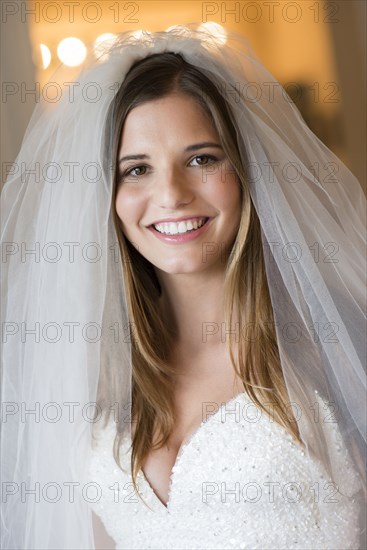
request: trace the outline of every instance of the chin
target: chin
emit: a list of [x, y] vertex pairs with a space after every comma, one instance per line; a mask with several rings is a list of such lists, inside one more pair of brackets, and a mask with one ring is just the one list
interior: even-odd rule
[[158, 269], [162, 272], [173, 275], [194, 273], [199, 271], [199, 269], [194, 269], [187, 267], [189, 266], [184, 266], [180, 265], [174, 266], [170, 265], [172, 266], [158, 266]]
[[180, 262], [169, 264], [162, 264], [156, 265], [157, 269], [163, 273], [166, 273], [170, 275], [186, 275], [193, 274], [191, 275], [207, 272], [212, 271], [214, 266], [217, 262], [210, 262], [205, 263], [200, 260], [190, 262], [181, 260]]
[[164, 264], [160, 263], [158, 264], [154, 264], [159, 271], [169, 274], [192, 274], [201, 272], [205, 270], [208, 266], [204, 264], [201, 260], [192, 261], [184, 260], [181, 257], [180, 260], [176, 262], [168, 263]]

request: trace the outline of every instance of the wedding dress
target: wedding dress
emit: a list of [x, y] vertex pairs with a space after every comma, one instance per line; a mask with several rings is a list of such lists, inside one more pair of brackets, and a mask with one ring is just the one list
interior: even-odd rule
[[[316, 460], [311, 463], [298, 443], [278, 424], [256, 406], [244, 392], [218, 407], [182, 445], [171, 474], [167, 506], [158, 497], [142, 472], [138, 474], [137, 482], [139, 490], [148, 507], [143, 503], [134, 490], [129, 472], [130, 460], [129, 445], [123, 443], [121, 450], [121, 462], [126, 473], [117, 467], [113, 457], [112, 448], [115, 432], [114, 421], [110, 419], [107, 427], [97, 429], [89, 467], [89, 481], [96, 489], [91, 505], [93, 510], [102, 520], [108, 533], [115, 540], [117, 549], [195, 550], [254, 549], [357, 549], [357, 510], [351, 496], [360, 488], [358, 476], [351, 466], [346, 448], [341, 445], [337, 423], [329, 423], [330, 444], [335, 445], [339, 451], [340, 467], [345, 469], [345, 489], [349, 496], [340, 494], [329, 481], [321, 464]], [[328, 513], [320, 521], [318, 501], [327, 502]], [[316, 485], [309, 477], [309, 468], [313, 469]]]

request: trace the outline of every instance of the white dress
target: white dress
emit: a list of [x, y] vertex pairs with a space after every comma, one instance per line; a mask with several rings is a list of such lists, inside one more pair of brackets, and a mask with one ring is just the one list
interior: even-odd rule
[[[94, 502], [90, 504], [93, 510], [101, 519], [109, 535], [115, 540], [117, 549], [165, 550], [244, 549], [299, 549], [358, 549], [357, 509], [353, 499], [334, 492], [333, 486], [322, 493], [327, 476], [319, 462], [310, 462], [300, 445], [278, 424], [274, 422], [253, 403], [245, 392], [225, 403], [207, 418], [182, 446], [171, 474], [167, 508], [155, 493], [142, 472], [137, 477], [139, 490], [149, 509], [135, 493], [130, 472], [130, 450], [125, 442], [121, 448], [121, 462], [127, 473], [122, 472], [115, 463], [112, 450], [115, 428], [113, 421], [101, 431], [91, 453], [89, 468], [89, 478], [98, 488]], [[348, 483], [349, 495], [354, 494], [360, 487], [359, 477], [350, 469]], [[344, 447], [340, 447], [340, 465], [348, 469], [348, 455]], [[325, 494], [328, 502], [324, 507], [328, 511], [321, 519], [319, 502], [325, 502]], [[310, 464], [319, 482], [315, 488], [309, 474]], [[339, 432], [334, 422], [331, 427], [336, 438]]]

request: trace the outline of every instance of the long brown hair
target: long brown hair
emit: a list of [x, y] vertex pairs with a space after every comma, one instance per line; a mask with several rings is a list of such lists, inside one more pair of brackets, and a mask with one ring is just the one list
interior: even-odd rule
[[[246, 392], [265, 413], [269, 415], [269, 409], [263, 404], [272, 402], [272, 418], [286, 429], [296, 440], [302, 444], [294, 417], [285, 411], [289, 400], [282, 372], [273, 319], [273, 314], [266, 275], [261, 236], [261, 226], [248, 189], [246, 174], [246, 160], [240, 155], [235, 123], [229, 105], [221, 93], [218, 83], [175, 53], [152, 54], [138, 62], [131, 68], [118, 91], [112, 105], [112, 157], [114, 164], [112, 210], [113, 218], [119, 241], [130, 321], [136, 332], [132, 345], [132, 415], [137, 426], [132, 443], [131, 468], [134, 487], [137, 491], [136, 477], [147, 455], [153, 446], [153, 433], [160, 436], [154, 447], [159, 449], [167, 442], [173, 430], [175, 420], [172, 388], [174, 377], [174, 369], [167, 361], [174, 336], [171, 329], [164, 323], [158, 304], [161, 289], [153, 267], [124, 236], [115, 207], [118, 184], [117, 160], [123, 126], [129, 112], [137, 106], [149, 101], [175, 93], [184, 93], [195, 99], [212, 121], [217, 131], [226, 155], [237, 174], [242, 196], [242, 213], [237, 235], [231, 253], [227, 258], [224, 293], [226, 325], [231, 326], [235, 315], [240, 327], [256, 327], [256, 337], [243, 338], [234, 346], [232, 333], [228, 341], [230, 357], [233, 367], [242, 380]], [[117, 428], [114, 450], [115, 461], [119, 463], [119, 450], [123, 432]]]

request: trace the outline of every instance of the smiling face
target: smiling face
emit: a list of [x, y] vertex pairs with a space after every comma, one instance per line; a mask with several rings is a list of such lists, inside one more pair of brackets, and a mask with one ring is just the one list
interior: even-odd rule
[[161, 98], [146, 102], [136, 107], [128, 114], [122, 131], [119, 161], [118, 191], [116, 198], [116, 209], [124, 235], [146, 259], [158, 269], [170, 274], [189, 273], [217, 268], [225, 269], [224, 255], [230, 248], [236, 236], [241, 216], [241, 189], [236, 175], [221, 146], [218, 134], [210, 119], [199, 105], [190, 95], [172, 94]]

